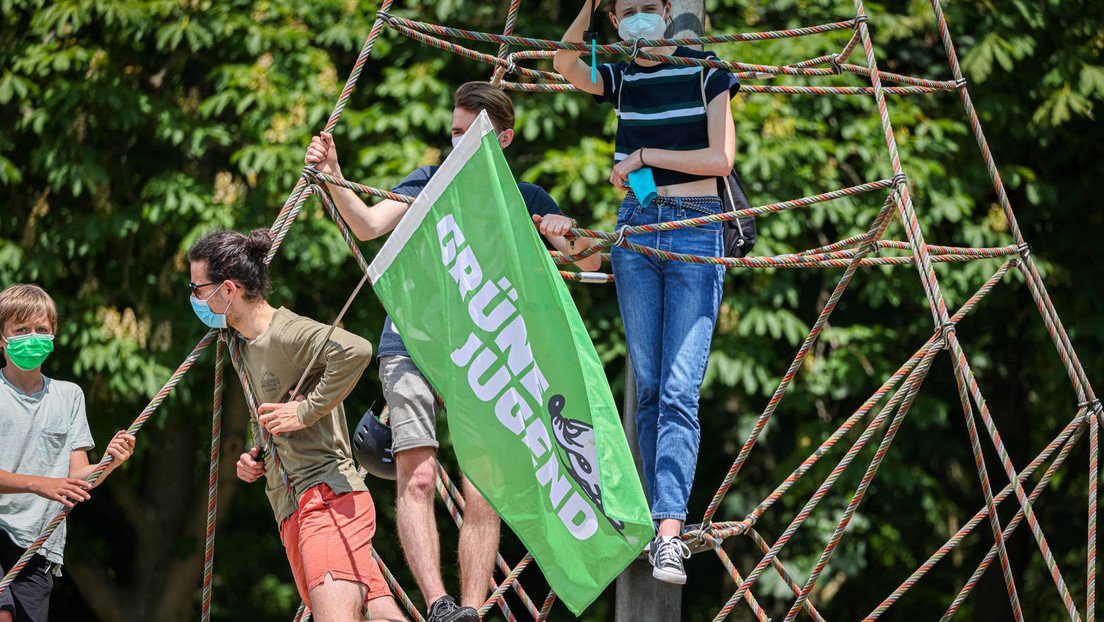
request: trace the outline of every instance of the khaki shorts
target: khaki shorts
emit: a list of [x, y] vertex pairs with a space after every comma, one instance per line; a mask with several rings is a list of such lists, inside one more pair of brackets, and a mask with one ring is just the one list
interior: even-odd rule
[[393, 453], [420, 447], [439, 448], [436, 438], [436, 426], [441, 407], [430, 385], [415, 365], [410, 357], [398, 355], [380, 357], [379, 374], [385, 399], [388, 406], [393, 439], [392, 446]]

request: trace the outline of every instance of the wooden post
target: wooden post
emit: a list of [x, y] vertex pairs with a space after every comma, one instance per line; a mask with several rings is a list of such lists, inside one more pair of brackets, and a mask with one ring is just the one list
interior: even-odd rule
[[[618, 578], [616, 584], [615, 622], [677, 621], [681, 619], [681, 606], [682, 586], [662, 582], [652, 578], [652, 565], [646, 559], [633, 561]], [[631, 363], [626, 355], [626, 372], [623, 425], [640, 479], [644, 482], [641, 457], [637, 441], [635, 418], [637, 404], [635, 379]]]
[[[652, 577], [652, 565], [646, 560], [636, 560], [617, 578], [615, 614], [615, 622], [677, 621], [682, 619], [681, 608], [682, 586], [658, 581]], [[666, 31], [666, 38], [702, 36], [704, 32], [705, 15], [704, 0], [671, 0], [672, 22]], [[623, 415], [623, 425], [642, 483], [643, 479], [642, 465], [637, 439], [635, 419], [637, 405], [635, 379], [630, 360], [626, 355], [626, 376]]]

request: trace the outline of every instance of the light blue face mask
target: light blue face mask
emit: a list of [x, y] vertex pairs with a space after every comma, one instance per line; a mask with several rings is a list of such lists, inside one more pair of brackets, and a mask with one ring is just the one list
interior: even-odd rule
[[[227, 327], [226, 311], [220, 314], [213, 312], [209, 305], [209, 300], [220, 290], [216, 289], [207, 299], [201, 300], [194, 296], [189, 297], [193, 310], [202, 323], [211, 328], [221, 329]], [[231, 301], [227, 306], [227, 312], [232, 302], [232, 298]]]
[[666, 24], [662, 15], [654, 13], [637, 13], [619, 21], [618, 34], [623, 41], [632, 41], [637, 38], [652, 39], [663, 39], [666, 29]]

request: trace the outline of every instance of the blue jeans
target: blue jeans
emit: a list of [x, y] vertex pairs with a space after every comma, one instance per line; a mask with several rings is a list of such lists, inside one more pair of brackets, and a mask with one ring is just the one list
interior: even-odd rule
[[[720, 303], [724, 271], [722, 266], [696, 264], [650, 257], [616, 246], [612, 251], [612, 266], [628, 349], [636, 379], [638, 404], [636, 424], [652, 518], [685, 520], [689, 495], [694, 479], [699, 444], [698, 401]], [[722, 208], [718, 197], [659, 197], [644, 209], [630, 191], [618, 212], [617, 226], [633, 226], [719, 214]], [[715, 223], [703, 226], [628, 236], [627, 241], [661, 250], [704, 256], [722, 255], [722, 224]]]

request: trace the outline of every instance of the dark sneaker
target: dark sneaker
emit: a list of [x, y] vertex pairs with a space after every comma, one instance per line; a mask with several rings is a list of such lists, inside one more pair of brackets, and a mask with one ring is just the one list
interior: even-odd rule
[[690, 558], [691, 552], [685, 543], [679, 537], [672, 537], [658, 536], [649, 547], [648, 557], [653, 566], [653, 577], [658, 580], [675, 584], [686, 584], [686, 577], [682, 560]]
[[427, 622], [480, 622], [480, 618], [478, 612], [474, 609], [470, 607], [460, 607], [451, 596], [446, 595], [440, 598], [432, 604], [427, 613]]

